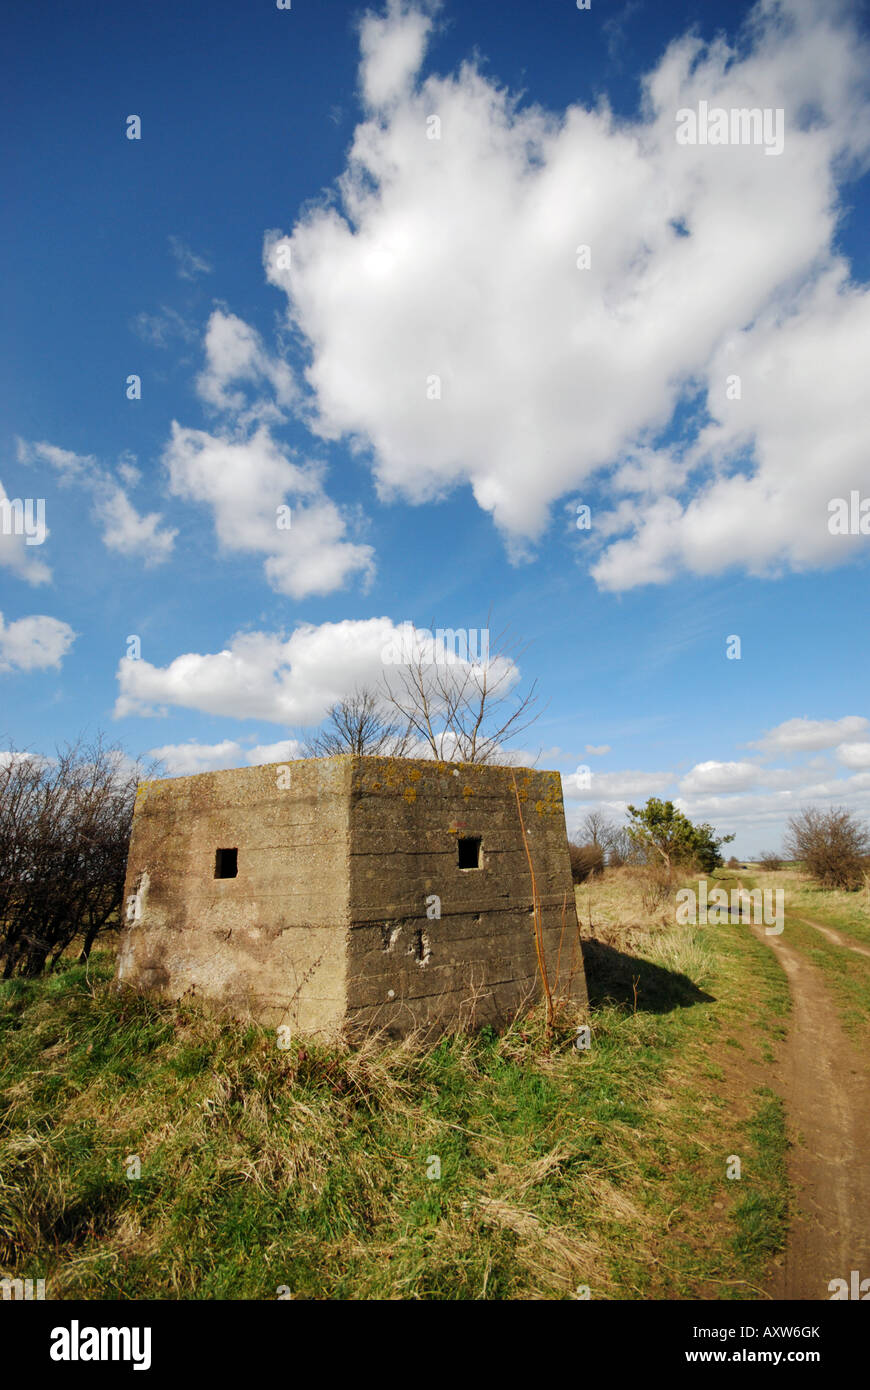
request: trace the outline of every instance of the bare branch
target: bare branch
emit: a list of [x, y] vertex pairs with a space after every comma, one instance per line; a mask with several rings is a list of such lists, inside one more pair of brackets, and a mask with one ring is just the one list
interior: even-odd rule
[[326, 727], [305, 741], [305, 755], [311, 757], [326, 757], [346, 753], [371, 756], [406, 756], [411, 740], [411, 733], [408, 726], [389, 716], [384, 707], [384, 699], [373, 691], [364, 688], [332, 706], [328, 714]]
[[424, 639], [416, 642], [410, 661], [398, 671], [392, 681], [385, 677], [385, 698], [435, 758], [452, 761], [489, 762], [497, 761], [506, 741], [519, 735], [540, 716], [532, 710], [537, 703], [536, 682], [522, 695], [512, 695], [518, 669], [501, 633], [485, 660], [472, 662], [442, 650]]

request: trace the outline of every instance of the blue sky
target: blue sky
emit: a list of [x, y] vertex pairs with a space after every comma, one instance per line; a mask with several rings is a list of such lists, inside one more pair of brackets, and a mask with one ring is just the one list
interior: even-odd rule
[[[380, 653], [394, 626], [508, 628], [518, 644], [517, 691], [536, 678], [545, 709], [517, 751], [562, 771], [570, 830], [589, 808], [666, 795], [736, 837], [738, 854], [778, 845], [788, 813], [813, 802], [870, 811], [866, 598], [868, 542], [859, 503], [870, 496], [868, 346], [868, 14], [866, 5], [605, 3], [459, 4], [238, 3], [63, 6], [53, 1], [3, 15], [5, 250], [0, 480], [7, 499], [45, 500], [46, 538], [28, 546], [11, 513], [0, 538], [0, 736], [38, 752], [97, 728], [176, 773], [289, 757], [334, 700], [383, 674]], [[755, 143], [678, 144], [677, 111], [781, 111], [782, 152]], [[830, 504], [858, 493], [856, 534], [831, 531]], [[276, 528], [277, 506], [291, 507], [291, 529]], [[581, 502], [592, 509], [589, 530], [575, 525]], [[141, 139], [127, 139], [129, 115], [141, 117]], [[141, 378], [141, 399], [126, 398], [129, 375]]]

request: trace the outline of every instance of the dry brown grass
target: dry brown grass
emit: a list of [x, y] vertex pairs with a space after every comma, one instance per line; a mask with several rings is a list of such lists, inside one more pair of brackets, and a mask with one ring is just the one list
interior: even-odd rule
[[612, 945], [622, 943], [627, 949], [639, 942], [648, 941], [650, 936], [674, 924], [673, 893], [678, 885], [676, 881], [668, 896], [658, 902], [652, 911], [649, 905], [649, 875], [646, 869], [636, 866], [622, 866], [607, 871], [603, 877], [591, 879], [575, 887], [575, 898], [581, 934], [585, 938], [594, 937]]
[[[285, 1052], [262, 1030], [234, 1027], [185, 1005], [155, 1007], [138, 1000], [123, 1004], [100, 986], [93, 992], [35, 984], [5, 1037], [9, 1064], [3, 1099], [12, 1118], [0, 1147], [7, 1189], [0, 1189], [0, 1261], [21, 1250], [28, 1268], [47, 1258], [52, 1297], [272, 1298], [277, 1284], [289, 1284], [300, 1298], [572, 1298], [587, 1284], [595, 1297], [696, 1297], [708, 1277], [742, 1273], [729, 1248], [728, 1212], [711, 1217], [711, 1202], [719, 1197], [722, 1114], [706, 1070], [716, 1021], [699, 1008], [631, 1012], [609, 1004], [591, 1017], [593, 1048], [582, 1056], [570, 1047], [577, 1018], [565, 1013], [549, 1031], [543, 1006], [517, 1018], [501, 1036], [370, 1038], [354, 1049], [297, 1041]], [[645, 917], [638, 871], [620, 868], [576, 891], [585, 932], [652, 961], [667, 947], [679, 964], [694, 935]], [[142, 1160], [142, 1183], [125, 1182], [120, 1159], [135, 1151]], [[726, 1006], [739, 1012], [750, 991], [728, 984]], [[443, 1177], [427, 1181], [428, 1155], [439, 1155]], [[687, 970], [710, 969], [700, 957]]]

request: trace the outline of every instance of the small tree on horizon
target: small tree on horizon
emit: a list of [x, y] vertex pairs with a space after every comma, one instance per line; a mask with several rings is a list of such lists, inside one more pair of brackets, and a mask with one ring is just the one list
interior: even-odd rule
[[696, 862], [704, 872], [711, 873], [723, 863], [720, 846], [733, 840], [736, 834], [717, 836], [712, 826], [707, 823], [695, 826], [684, 813], [675, 808], [673, 802], [651, 797], [643, 807], [627, 806], [629, 817], [628, 834], [634, 844], [655, 860], [657, 858], [669, 877], [677, 866]]
[[782, 866], [782, 857], [777, 852], [767, 851], [758, 856], [758, 861], [762, 868], [772, 871], [778, 871]]
[[619, 826], [602, 811], [598, 809], [587, 812], [581, 821], [577, 843], [599, 846], [606, 854], [610, 849]]

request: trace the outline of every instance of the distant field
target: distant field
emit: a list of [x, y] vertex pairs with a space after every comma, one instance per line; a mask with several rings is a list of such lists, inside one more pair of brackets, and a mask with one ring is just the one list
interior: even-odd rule
[[[572, 1045], [577, 1020], [568, 1019], [549, 1049], [538, 1013], [504, 1033], [450, 1038], [431, 1048], [371, 1042], [357, 1051], [297, 1041], [281, 1052], [273, 1032], [207, 1018], [192, 1008], [111, 994], [112, 951], [42, 980], [0, 984], [0, 1270], [26, 1277], [47, 1277], [49, 1297], [237, 1299], [312, 1298], [467, 1299], [606, 1298], [739, 1298], [759, 1296], [766, 1260], [783, 1245], [786, 1207], [785, 1128], [771, 1063], [784, 1030], [789, 990], [771, 952], [743, 926], [677, 928], [664, 912], [646, 913], [634, 874], [622, 869], [577, 890], [591, 995], [591, 1049], [581, 1054]], [[740, 1181], [726, 1178], [726, 1162], [736, 1154], [743, 1164]]]

